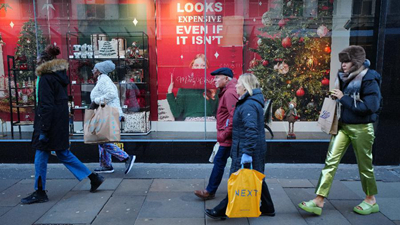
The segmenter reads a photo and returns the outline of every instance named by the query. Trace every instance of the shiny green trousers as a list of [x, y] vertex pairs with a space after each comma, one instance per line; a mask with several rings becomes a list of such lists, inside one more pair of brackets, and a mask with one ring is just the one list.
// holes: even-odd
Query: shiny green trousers
[[351, 143], [354, 150], [357, 161], [362, 187], [365, 194], [369, 196], [377, 194], [377, 187], [372, 164], [372, 147], [375, 138], [373, 125], [372, 123], [366, 124], [348, 124], [340, 123], [339, 126], [337, 135], [332, 135], [326, 158], [325, 162], [325, 166], [321, 172], [318, 184], [316, 188], [315, 193], [324, 197], [328, 196], [333, 180], [339, 164], [342, 158]]

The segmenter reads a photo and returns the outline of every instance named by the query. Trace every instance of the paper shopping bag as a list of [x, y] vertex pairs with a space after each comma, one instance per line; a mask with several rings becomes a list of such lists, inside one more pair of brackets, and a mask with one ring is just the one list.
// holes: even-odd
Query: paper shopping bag
[[120, 130], [119, 113], [117, 108], [112, 107], [105, 105], [93, 110], [89, 109], [85, 109], [84, 128], [84, 143], [91, 144], [95, 144], [112, 142], [116, 142], [120, 141]]
[[220, 147], [219, 142], [218, 142], [214, 145], [213, 150], [209, 158], [209, 162], [212, 163], [214, 162], [214, 159], [217, 153], [218, 153], [219, 147], [219, 145]]
[[336, 109], [337, 105], [336, 101], [328, 97], [329, 98], [325, 98], [319, 117], [318, 122], [318, 126], [320, 126], [322, 131], [328, 134], [337, 134], [338, 130], [338, 120], [336, 114]]
[[226, 215], [231, 218], [240, 217], [259, 217], [261, 213], [260, 208], [261, 191], [263, 179], [265, 175], [255, 170], [251, 169], [242, 168], [236, 172], [232, 173], [228, 181], [228, 205], [226, 211]]

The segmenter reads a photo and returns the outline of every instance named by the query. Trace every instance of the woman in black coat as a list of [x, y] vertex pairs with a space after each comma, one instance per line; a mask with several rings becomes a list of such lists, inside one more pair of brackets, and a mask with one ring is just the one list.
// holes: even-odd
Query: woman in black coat
[[[242, 164], [247, 164], [252, 163], [254, 169], [264, 174], [266, 149], [263, 111], [264, 103], [264, 98], [260, 89], [259, 88], [259, 80], [252, 74], [247, 73], [240, 76], [236, 88], [237, 94], [240, 96], [235, 109], [233, 120], [232, 142], [231, 153], [232, 162], [231, 166], [230, 175], [240, 169]], [[261, 202], [260, 210], [262, 214], [260, 215], [271, 216], [275, 216], [275, 211], [274, 206], [265, 180], [262, 185]], [[225, 219], [226, 215], [225, 214], [228, 202], [228, 196], [214, 208], [205, 210], [206, 215], [214, 219]]]
[[24, 204], [47, 202], [48, 198], [45, 191], [46, 185], [47, 164], [51, 151], [55, 151], [59, 160], [73, 173], [78, 180], [82, 180], [88, 176], [91, 181], [91, 192], [94, 192], [101, 184], [104, 180], [104, 178], [92, 172], [68, 150], [69, 146], [69, 123], [68, 100], [67, 88], [69, 81], [66, 72], [68, 65], [67, 61], [62, 59], [56, 59], [56, 55], [60, 54], [60, 49], [53, 45], [49, 45], [40, 55], [36, 72], [37, 77], [36, 88], [36, 102], [35, 113], [34, 130], [32, 138], [32, 146], [35, 151], [35, 192], [20, 201]]

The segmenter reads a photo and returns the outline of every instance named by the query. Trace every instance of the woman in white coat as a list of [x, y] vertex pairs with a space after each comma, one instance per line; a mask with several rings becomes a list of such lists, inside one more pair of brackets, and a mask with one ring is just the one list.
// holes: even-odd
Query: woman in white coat
[[[101, 104], [106, 104], [112, 107], [118, 108], [120, 119], [121, 120], [123, 113], [120, 105], [120, 101], [118, 95], [118, 91], [116, 86], [107, 74], [111, 72], [115, 69], [115, 65], [112, 61], [108, 60], [95, 64], [95, 65], [92, 71], [95, 80], [97, 81], [95, 86], [90, 95], [91, 101], [91, 108], [95, 108], [97, 106]], [[114, 144], [108, 143], [99, 144], [99, 152], [100, 168], [95, 169], [95, 172], [100, 173], [113, 173], [114, 171], [112, 164], [111, 156], [115, 157], [119, 160], [125, 162], [126, 169], [125, 170], [125, 174], [129, 173], [136, 158], [136, 156], [132, 155], [130, 156], [124, 151]]]

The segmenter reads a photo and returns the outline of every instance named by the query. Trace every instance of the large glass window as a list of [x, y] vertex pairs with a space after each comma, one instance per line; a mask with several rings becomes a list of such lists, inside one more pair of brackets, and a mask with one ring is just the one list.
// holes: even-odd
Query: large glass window
[[[235, 78], [246, 72], [253, 73], [259, 78], [265, 98], [271, 100], [272, 107], [269, 113], [272, 129], [276, 131], [288, 131], [286, 117], [289, 112], [289, 102], [294, 103], [297, 115], [296, 132], [307, 131], [321, 132], [316, 124], [324, 97], [333, 86], [339, 68], [338, 53], [350, 44], [356, 44], [364, 47], [373, 66], [377, 63], [376, 49], [377, 37], [377, 0], [247, 0], [243, 1], [225, 0], [182, 1], [176, 0], [132, 0], [126, 1], [98, 0], [16, 1], [0, 0], [0, 116], [8, 120], [33, 121], [33, 115], [30, 106], [34, 104], [35, 59], [47, 44], [55, 44], [62, 49], [59, 57], [69, 61], [71, 120], [71, 132], [75, 134], [82, 132], [83, 113], [90, 103], [90, 92], [96, 83], [91, 71], [95, 63], [111, 59], [117, 67], [109, 76], [118, 88], [121, 106], [126, 115], [123, 127], [125, 133], [147, 133], [151, 130], [156, 131], [208, 132], [214, 131], [220, 91], [215, 85], [211, 72], [222, 67], [231, 68]], [[394, 18], [399, 7], [397, 1], [390, 1], [388, 15]]]

